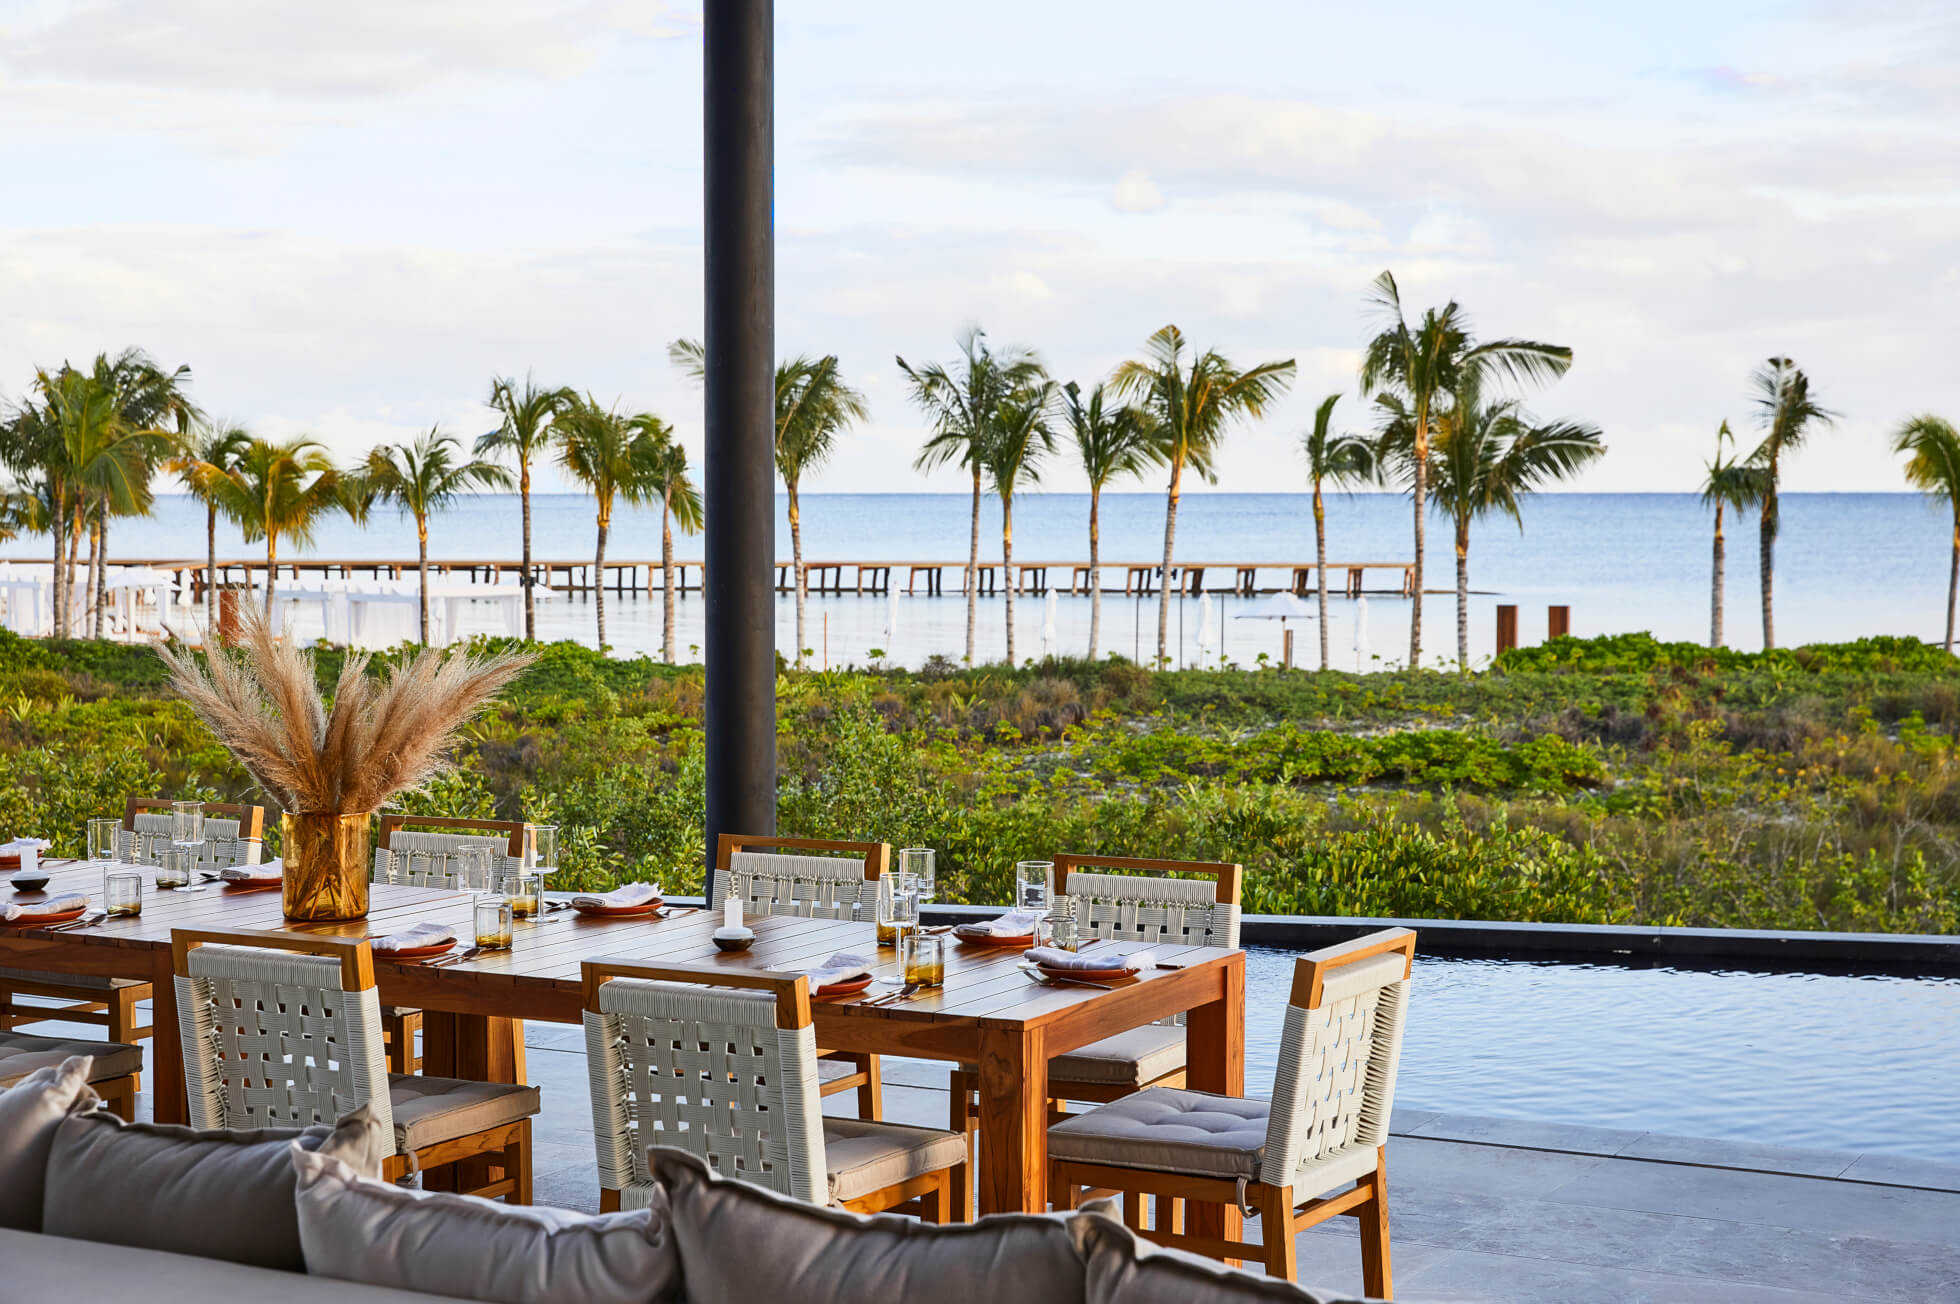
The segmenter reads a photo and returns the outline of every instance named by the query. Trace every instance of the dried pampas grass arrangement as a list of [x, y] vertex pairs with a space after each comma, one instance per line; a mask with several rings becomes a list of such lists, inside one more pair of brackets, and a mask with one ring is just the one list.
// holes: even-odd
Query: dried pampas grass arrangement
[[311, 653], [276, 641], [262, 612], [246, 603], [240, 613], [241, 647], [236, 653], [214, 648], [202, 667], [186, 648], [158, 647], [173, 686], [261, 787], [291, 813], [370, 814], [395, 795], [420, 787], [446, 770], [459, 729], [482, 710], [536, 658], [519, 652], [482, 655], [426, 649], [404, 666], [390, 667], [382, 677], [369, 676], [366, 655], [350, 655], [342, 667], [330, 709], [321, 699]]

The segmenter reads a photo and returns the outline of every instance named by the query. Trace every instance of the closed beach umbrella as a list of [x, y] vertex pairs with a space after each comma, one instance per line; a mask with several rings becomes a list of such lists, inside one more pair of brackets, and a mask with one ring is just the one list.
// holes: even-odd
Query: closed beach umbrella
[[900, 592], [894, 584], [890, 590], [884, 636], [884, 644], [888, 658], [894, 655], [899, 627], [899, 604]]
[[1367, 619], [1368, 599], [1365, 595], [1356, 598], [1353, 648], [1356, 655], [1357, 672], [1363, 668], [1363, 659], [1367, 644]]
[[1202, 593], [1200, 607], [1200, 626], [1197, 636], [1197, 642], [1200, 652], [1201, 663], [1209, 660], [1209, 653], [1216, 637], [1213, 622], [1212, 600], [1209, 593]]
[[1057, 637], [1056, 625], [1057, 607], [1057, 592], [1051, 588], [1047, 595], [1042, 635], [1043, 649], [1045, 658], [1053, 655], [1053, 650]]

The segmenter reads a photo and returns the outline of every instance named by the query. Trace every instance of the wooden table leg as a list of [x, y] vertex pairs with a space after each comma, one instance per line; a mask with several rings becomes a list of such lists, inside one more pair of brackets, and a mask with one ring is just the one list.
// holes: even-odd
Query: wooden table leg
[[152, 1072], [150, 1086], [154, 1122], [184, 1124], [189, 1122], [188, 1105], [173, 972], [170, 952], [166, 947], [151, 972], [152, 1002]]
[[[1190, 1089], [1228, 1095], [1244, 1094], [1245, 1049], [1244, 1044], [1245, 975], [1243, 954], [1234, 954], [1222, 971], [1223, 991], [1220, 998], [1189, 1011], [1187, 1026], [1187, 1081]], [[1187, 1219], [1188, 1231], [1194, 1236], [1239, 1240], [1243, 1234], [1243, 1217], [1236, 1204], [1221, 1205], [1191, 1201]]]
[[982, 1215], [1005, 1212], [1045, 1212], [1047, 1207], [1046, 1117], [1047, 1109], [1047, 1061], [1044, 1036], [1039, 1030], [1008, 1024], [982, 1023], [979, 1052], [980, 1137], [979, 1142], [979, 1210]]
[[[423, 1072], [429, 1076], [504, 1083], [521, 1083], [527, 1080], [522, 1020], [426, 1010], [423, 1019]], [[470, 1189], [488, 1182], [489, 1160], [471, 1159], [426, 1175], [424, 1185], [431, 1190]]]

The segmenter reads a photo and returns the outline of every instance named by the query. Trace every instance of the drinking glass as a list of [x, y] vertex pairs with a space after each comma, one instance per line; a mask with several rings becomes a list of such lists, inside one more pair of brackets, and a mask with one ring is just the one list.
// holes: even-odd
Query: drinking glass
[[87, 823], [87, 847], [89, 860], [99, 862], [118, 862], [120, 858], [119, 850], [121, 826], [120, 821], [114, 818], [90, 818]]
[[462, 890], [485, 891], [492, 887], [491, 876], [492, 855], [487, 848], [480, 846], [466, 846], [451, 853], [448, 867], [453, 886]]
[[876, 904], [876, 941], [879, 946], [897, 946], [902, 937], [916, 930], [919, 917], [918, 911], [919, 901], [917, 893], [904, 889], [893, 875], [880, 876]]
[[508, 949], [512, 946], [513, 930], [511, 902], [500, 895], [486, 894], [476, 898], [473, 908], [474, 941], [478, 947], [488, 950]]
[[[204, 843], [204, 804], [200, 801], [173, 801], [171, 809], [171, 840], [173, 847], [186, 853], [194, 864], [197, 850]], [[205, 890], [192, 870], [183, 886], [186, 891], [195, 892]]]
[[1016, 895], [1014, 905], [1018, 910], [1048, 910], [1050, 891], [1049, 886], [1053, 869], [1053, 861], [1025, 861], [1016, 863]]
[[106, 914], [112, 917], [140, 915], [143, 880], [140, 873], [133, 871], [109, 871], [104, 875], [104, 907]]
[[195, 866], [195, 853], [187, 849], [173, 846], [159, 851], [155, 871], [155, 884], [160, 889], [175, 889], [189, 886]]
[[945, 937], [934, 934], [922, 934], [914, 932], [903, 938], [902, 951], [904, 980], [906, 984], [924, 987], [938, 987], [944, 984]]
[[936, 852], [927, 846], [900, 849], [897, 854], [897, 870], [902, 882], [917, 892], [921, 903], [930, 903], [936, 899]]
[[1065, 913], [1053, 913], [1038, 921], [1035, 936], [1036, 944], [1070, 952], [1076, 951], [1079, 945], [1077, 923], [1073, 916]]
[[532, 857], [531, 867], [541, 874], [548, 875], [557, 869], [559, 861], [559, 826], [547, 824], [533, 826]]
[[543, 880], [542, 872], [537, 870], [513, 869], [503, 873], [498, 890], [508, 900], [513, 918], [529, 920], [539, 914], [542, 906]]

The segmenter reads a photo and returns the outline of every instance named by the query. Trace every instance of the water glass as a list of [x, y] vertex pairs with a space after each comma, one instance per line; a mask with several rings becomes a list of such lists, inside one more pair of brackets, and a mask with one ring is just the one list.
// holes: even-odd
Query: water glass
[[154, 882], [159, 889], [183, 888], [189, 886], [195, 869], [196, 855], [192, 850], [175, 846], [160, 850], [157, 857]]
[[509, 903], [512, 916], [518, 919], [530, 919], [540, 913], [543, 899], [543, 873], [537, 870], [513, 869], [503, 873], [498, 889]]
[[944, 981], [945, 938], [939, 934], [909, 933], [903, 940], [902, 949], [904, 983], [926, 987], [941, 987]]
[[897, 871], [902, 882], [917, 893], [921, 902], [929, 903], [936, 899], [936, 855], [934, 849], [927, 847], [901, 848], [897, 853]]
[[140, 915], [143, 881], [141, 873], [129, 870], [108, 871], [104, 876], [104, 908], [107, 915], [115, 917]]
[[513, 934], [513, 920], [511, 902], [501, 895], [487, 894], [476, 898], [473, 907], [474, 942], [478, 947], [488, 950], [511, 949]]
[[192, 846], [201, 844], [204, 840], [204, 803], [193, 801], [174, 801], [171, 806], [171, 842], [178, 846]]
[[1036, 945], [1071, 952], [1078, 950], [1079, 940], [1077, 922], [1071, 914], [1055, 913], [1047, 916], [1037, 922], [1035, 937]]
[[543, 874], [550, 874], [557, 869], [559, 861], [559, 826], [548, 824], [533, 825], [531, 867]]
[[121, 858], [119, 853], [121, 826], [120, 821], [114, 818], [92, 818], [87, 821], [87, 849], [89, 860], [99, 862], [118, 862]]
[[897, 946], [902, 937], [916, 930], [919, 920], [919, 898], [917, 893], [903, 888], [894, 875], [883, 875], [878, 881], [875, 917], [877, 946]]
[[1047, 911], [1050, 899], [1050, 884], [1054, 867], [1052, 861], [1024, 861], [1016, 863], [1016, 894], [1014, 904], [1014, 909]]
[[447, 867], [451, 882], [456, 888], [474, 891], [487, 891], [492, 885], [492, 854], [489, 849], [481, 846], [467, 846], [450, 853]]

